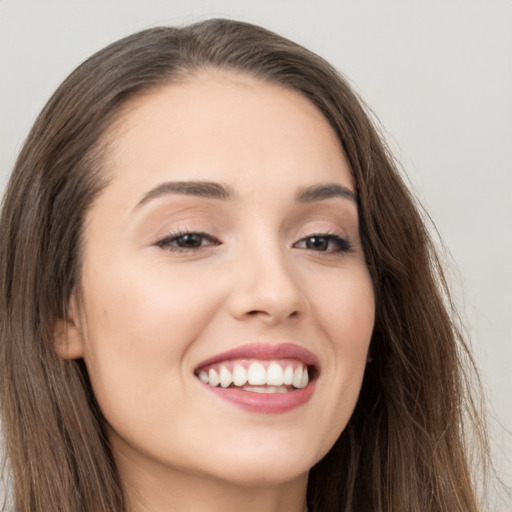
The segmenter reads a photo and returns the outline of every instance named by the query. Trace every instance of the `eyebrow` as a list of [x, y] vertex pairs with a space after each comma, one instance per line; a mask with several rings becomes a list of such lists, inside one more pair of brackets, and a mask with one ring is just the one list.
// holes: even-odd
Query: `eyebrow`
[[300, 188], [296, 195], [296, 200], [301, 203], [306, 203], [324, 200], [339, 197], [357, 202], [357, 195], [348, 188], [336, 183], [327, 183], [325, 184], [319, 184]]
[[[235, 196], [234, 192], [230, 186], [216, 182], [198, 181], [178, 181], [174, 182], [165, 182], [146, 192], [137, 204], [135, 209], [152, 200], [170, 194], [188, 195], [193, 196], [213, 199], [226, 200]], [[317, 184], [310, 186], [300, 188], [296, 195], [296, 201], [300, 203], [309, 203], [339, 197], [357, 202], [357, 195], [346, 187], [335, 183], [327, 183], [325, 184]]]
[[224, 200], [228, 199], [234, 195], [233, 191], [229, 186], [214, 182], [198, 181], [178, 181], [174, 182], [166, 182], [156, 186], [145, 194], [137, 204], [136, 209], [151, 200], [165, 195], [172, 194], [188, 195], [192, 196]]

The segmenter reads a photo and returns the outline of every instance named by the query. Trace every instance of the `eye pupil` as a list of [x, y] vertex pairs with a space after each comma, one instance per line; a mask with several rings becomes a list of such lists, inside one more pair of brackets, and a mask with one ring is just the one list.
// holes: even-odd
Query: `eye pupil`
[[185, 234], [181, 236], [176, 239], [177, 245], [180, 247], [190, 248], [199, 247], [202, 245], [202, 235], [195, 233], [188, 233], [190, 234]]
[[329, 241], [330, 240], [326, 237], [315, 236], [307, 239], [306, 244], [307, 248], [310, 249], [324, 251], [328, 249]]

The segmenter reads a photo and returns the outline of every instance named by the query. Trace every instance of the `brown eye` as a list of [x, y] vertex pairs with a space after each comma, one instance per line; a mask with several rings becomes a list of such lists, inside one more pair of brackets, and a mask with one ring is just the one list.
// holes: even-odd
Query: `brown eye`
[[185, 233], [170, 234], [164, 238], [158, 241], [155, 245], [167, 250], [176, 252], [191, 251], [208, 246], [218, 245], [221, 243], [206, 233], [187, 232]]
[[336, 235], [325, 235], [320, 234], [307, 237], [294, 244], [297, 248], [310, 250], [318, 252], [335, 253], [341, 253], [351, 251], [351, 245], [349, 241]]
[[205, 236], [201, 234], [197, 233], [188, 233], [175, 238], [174, 241], [175, 245], [182, 248], [196, 248], [202, 246]]
[[319, 251], [326, 251], [329, 247], [329, 243], [330, 241], [328, 237], [316, 236], [309, 238], [305, 240], [305, 244], [306, 248]]

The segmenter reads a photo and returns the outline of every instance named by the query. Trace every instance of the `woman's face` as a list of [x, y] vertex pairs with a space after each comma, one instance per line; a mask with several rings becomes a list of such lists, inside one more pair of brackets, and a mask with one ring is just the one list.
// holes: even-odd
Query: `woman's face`
[[111, 179], [86, 216], [80, 296], [73, 301], [64, 357], [84, 357], [96, 398], [106, 420], [113, 451], [121, 466], [139, 472], [186, 474], [232, 482], [272, 483], [301, 478], [330, 448], [349, 421], [360, 391], [374, 319], [374, 297], [360, 242], [354, 184], [339, 141], [325, 118], [310, 102], [297, 93], [243, 76], [210, 72], [139, 98], [126, 110], [105, 166]]

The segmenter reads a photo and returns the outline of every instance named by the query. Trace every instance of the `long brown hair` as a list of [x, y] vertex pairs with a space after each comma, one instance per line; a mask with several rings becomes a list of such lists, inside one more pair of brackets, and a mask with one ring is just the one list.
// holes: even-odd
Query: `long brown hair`
[[357, 189], [361, 237], [378, 305], [370, 358], [356, 410], [343, 433], [327, 455], [310, 472], [308, 492], [309, 511], [442, 512], [474, 512], [478, 510], [467, 449], [467, 424], [476, 435], [471, 438], [486, 453], [485, 434], [471, 397], [467, 369], [472, 370], [472, 360], [461, 335], [438, 257], [419, 209], [365, 109], [342, 76], [321, 58], [292, 42], [259, 27], [235, 21], [211, 20], [182, 28], [154, 28], [130, 36], [103, 49], [77, 68], [60, 86], [38, 118], [20, 154], [5, 195], [0, 228], [0, 385], [5, 451], [13, 482], [12, 491], [17, 512], [120, 512], [125, 510], [120, 482], [83, 362], [62, 360], [55, 353], [54, 329], [56, 321], [66, 317], [68, 300], [79, 279], [82, 229], [85, 213], [107, 182], [102, 170], [102, 155], [107, 152], [123, 107], [131, 99], [150, 90], [191, 76], [202, 68], [235, 70], [301, 93], [320, 109], [337, 133], [349, 162]]

